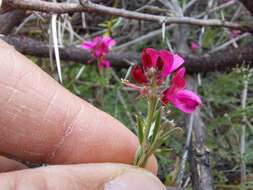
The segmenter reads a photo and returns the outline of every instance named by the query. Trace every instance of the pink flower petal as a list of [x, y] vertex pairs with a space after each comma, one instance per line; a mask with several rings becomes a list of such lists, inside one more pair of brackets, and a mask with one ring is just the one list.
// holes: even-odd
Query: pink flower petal
[[85, 41], [81, 46], [81, 48], [90, 50], [93, 49], [96, 44], [92, 41]]
[[160, 73], [160, 77], [165, 78], [167, 77], [171, 70], [173, 65], [173, 54], [172, 54], [168, 51], [164, 50], [160, 50], [159, 53], [159, 58], [157, 60], [156, 67], [161, 71]]
[[201, 47], [200, 46], [197, 42], [191, 42], [191, 49], [193, 50], [195, 50]]
[[116, 42], [111, 37], [107, 37], [97, 36], [91, 41], [87, 41], [83, 43], [81, 47], [84, 49], [86, 49], [90, 50], [90, 51], [95, 58], [99, 58], [109, 53], [109, 48], [114, 45], [115, 45]]
[[165, 89], [161, 94], [160, 100], [163, 105], [166, 106], [168, 103], [173, 101], [174, 95], [174, 91], [172, 87], [168, 87], [170, 88]]
[[173, 58], [174, 62], [173, 60], [173, 66], [171, 68], [170, 73], [171, 73], [177, 69], [184, 63], [184, 59], [177, 54], [174, 54], [174, 58], [173, 56], [174, 60]]
[[185, 68], [183, 67], [184, 68], [180, 68], [176, 73], [172, 79], [172, 88], [176, 91], [184, 89], [186, 85], [186, 82], [184, 78], [185, 74]]
[[107, 45], [104, 43], [100, 43], [96, 45], [96, 47], [92, 50], [96, 53], [94, 53], [97, 58], [101, 57], [109, 53], [109, 49]]
[[189, 90], [182, 90], [177, 92], [171, 102], [175, 107], [182, 111], [186, 113], [191, 113], [195, 111], [197, 107], [201, 104], [201, 100], [200, 97], [193, 92]]
[[141, 83], [139, 84], [144, 84], [148, 82], [148, 80], [144, 73], [142, 69], [139, 65], [135, 65], [132, 69], [131, 72], [132, 76], [136, 82]]
[[108, 36], [107, 36], [103, 38], [103, 41], [108, 48], [110, 48], [115, 45], [116, 45], [116, 41], [110, 37]]
[[159, 54], [158, 51], [152, 48], [147, 48], [143, 50], [142, 53], [141, 58], [142, 56], [142, 64], [144, 68], [144, 69], [148, 69], [153, 67], [153, 69], [156, 65], [156, 62]]
[[93, 38], [93, 42], [97, 44], [102, 42], [103, 41], [103, 37], [99, 36], [95, 36], [97, 37]]
[[176, 75], [180, 77], [180, 78], [184, 78], [186, 71], [185, 67], [183, 67], [179, 69], [176, 73]]

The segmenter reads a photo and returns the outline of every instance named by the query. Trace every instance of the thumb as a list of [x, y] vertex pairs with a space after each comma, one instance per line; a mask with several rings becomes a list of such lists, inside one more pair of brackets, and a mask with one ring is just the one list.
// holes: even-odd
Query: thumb
[[43, 167], [34, 169], [29, 169], [6, 173], [0, 175], [0, 189], [10, 190], [11, 189], [23, 189], [46, 190], [53, 190], [57, 189], [66, 190], [164, 190], [166, 189], [162, 184], [157, 177], [150, 173], [145, 170], [141, 169], [131, 166], [120, 164], [115, 164], [108, 163], [104, 164], [91, 164], [56, 166]]

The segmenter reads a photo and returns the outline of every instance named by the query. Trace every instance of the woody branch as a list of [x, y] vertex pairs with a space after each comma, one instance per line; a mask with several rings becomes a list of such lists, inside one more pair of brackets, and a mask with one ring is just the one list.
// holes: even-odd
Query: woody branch
[[248, 31], [253, 32], [253, 26], [250, 24], [244, 24], [215, 19], [206, 19], [206, 20], [187, 17], [176, 17], [160, 16], [151, 14], [141, 13], [136, 12], [122, 9], [109, 7], [102, 5], [96, 4], [89, 1], [85, 1], [82, 5], [75, 3], [59, 3], [47, 2], [39, 0], [3, 0], [3, 7], [8, 7], [10, 8], [21, 9], [39, 11], [41, 12], [63, 14], [63, 13], [86, 12], [92, 12], [106, 14], [116, 16], [124, 17], [130, 19], [144, 20], [147, 21], [164, 23], [169, 24], [185, 24], [201, 26], [225, 27], [227, 28], [243, 30], [244, 31]]

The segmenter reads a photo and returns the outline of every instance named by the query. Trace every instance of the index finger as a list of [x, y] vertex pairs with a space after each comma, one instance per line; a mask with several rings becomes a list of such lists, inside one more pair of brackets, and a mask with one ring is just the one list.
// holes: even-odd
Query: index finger
[[[11, 47], [2, 41], [0, 41], [0, 89], [0, 152], [7, 154], [13, 155], [19, 158], [36, 162], [59, 163], [77, 163], [100, 162], [113, 162], [132, 163], [137, 145], [137, 139], [129, 130], [118, 121], [110, 116], [72, 94], [61, 86], [28, 59], [16, 51]], [[156, 167], [154, 159], [149, 164], [150, 169], [154, 171]]]

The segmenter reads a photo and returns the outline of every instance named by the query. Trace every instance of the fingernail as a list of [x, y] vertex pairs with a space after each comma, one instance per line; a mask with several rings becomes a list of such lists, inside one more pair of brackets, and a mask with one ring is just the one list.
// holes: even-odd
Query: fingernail
[[154, 176], [150, 173], [142, 171], [129, 171], [122, 174], [115, 178], [111, 181], [106, 184], [104, 190], [166, 190], [166, 189], [159, 179]]

